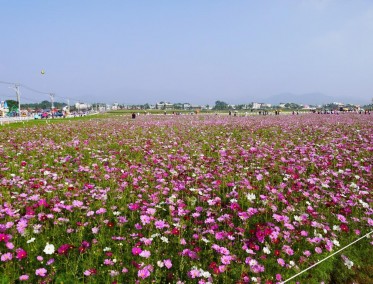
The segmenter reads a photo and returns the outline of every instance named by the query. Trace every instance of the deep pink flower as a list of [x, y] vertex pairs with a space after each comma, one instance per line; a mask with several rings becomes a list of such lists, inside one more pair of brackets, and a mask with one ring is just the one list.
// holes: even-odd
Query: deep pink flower
[[142, 251], [142, 249], [138, 247], [133, 247], [132, 250], [132, 254], [135, 255], [139, 255]]
[[60, 246], [57, 251], [59, 253], [57, 254], [63, 255], [67, 255], [68, 251], [73, 248], [73, 246], [69, 244], [64, 244]]
[[19, 247], [16, 251], [16, 258], [19, 260], [21, 260], [27, 257], [27, 253], [24, 249], [20, 248]]
[[8, 235], [6, 234], [2, 234], [1, 232], [0, 237], [0, 242], [5, 242], [6, 244], [9, 240], [10, 239]]

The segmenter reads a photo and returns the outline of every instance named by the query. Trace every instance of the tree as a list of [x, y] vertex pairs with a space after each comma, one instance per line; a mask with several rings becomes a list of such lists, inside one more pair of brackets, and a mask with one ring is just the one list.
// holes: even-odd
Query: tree
[[10, 111], [13, 110], [18, 109], [18, 101], [12, 100], [6, 100], [8, 108]]
[[42, 109], [46, 109], [51, 108], [51, 102], [50, 102], [46, 100], [42, 101], [40, 104], [40, 108]]
[[285, 106], [285, 108], [292, 109], [300, 109], [301, 107], [301, 106], [295, 103], [286, 103]]
[[229, 106], [226, 102], [220, 101], [219, 100], [215, 102], [215, 104], [214, 109], [217, 110], [225, 110], [229, 108]]

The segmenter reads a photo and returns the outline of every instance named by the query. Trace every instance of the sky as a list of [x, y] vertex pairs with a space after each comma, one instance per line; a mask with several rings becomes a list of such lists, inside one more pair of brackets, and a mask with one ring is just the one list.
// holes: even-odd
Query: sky
[[[289, 93], [300, 95], [318, 93], [342, 100], [348, 99], [352, 102], [371, 103], [373, 95], [373, 0], [280, 0], [243, 1], [197, 0], [180, 1], [72, 0], [57, 1], [39, 0], [0, 0], [0, 82], [16, 82], [46, 94], [35, 92], [21, 86], [21, 103], [39, 102], [50, 99], [48, 93], [55, 93], [55, 101], [86, 102], [90, 103], [99, 102], [127, 104], [153, 104], [162, 101], [212, 105], [218, 100], [233, 104], [263, 101], [278, 94]], [[8, 85], [0, 83], [0, 100], [15, 98], [15, 92]]]

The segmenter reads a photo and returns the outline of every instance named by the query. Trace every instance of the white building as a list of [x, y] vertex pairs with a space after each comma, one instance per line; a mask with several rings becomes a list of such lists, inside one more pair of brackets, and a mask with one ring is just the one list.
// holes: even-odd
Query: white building
[[255, 109], [260, 109], [262, 105], [263, 104], [259, 103], [253, 102], [252, 105], [253, 105], [252, 108]]
[[90, 105], [85, 103], [78, 102], [75, 104], [75, 108], [79, 111], [84, 111], [88, 110], [91, 106]]

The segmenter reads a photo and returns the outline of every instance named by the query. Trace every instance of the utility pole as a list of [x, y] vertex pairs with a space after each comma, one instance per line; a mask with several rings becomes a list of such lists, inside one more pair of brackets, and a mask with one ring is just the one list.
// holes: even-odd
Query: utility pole
[[48, 94], [50, 95], [51, 103], [51, 109], [52, 119], [54, 116], [54, 95], [56, 94], [53, 93]]
[[53, 112], [54, 106], [54, 98], [55, 94], [53, 93], [48, 94], [50, 95], [51, 103], [51, 108]]
[[69, 114], [70, 112], [70, 106], [69, 99], [67, 99], [68, 109]]
[[19, 84], [15, 84], [13, 88], [12, 87], [8, 87], [13, 89], [14, 90], [15, 90], [18, 103], [18, 106], [19, 118], [21, 118], [21, 114], [20, 99], [20, 93], [19, 86], [20, 86]]

